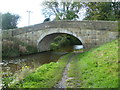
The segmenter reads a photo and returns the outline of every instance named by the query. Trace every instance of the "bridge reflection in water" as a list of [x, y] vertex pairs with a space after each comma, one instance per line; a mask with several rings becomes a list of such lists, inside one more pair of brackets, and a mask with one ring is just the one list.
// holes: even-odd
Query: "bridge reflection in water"
[[[53, 62], [57, 61], [60, 56], [64, 54], [56, 54], [52, 52], [42, 52], [43, 51], [51, 50], [49, 48], [50, 44], [52, 41], [56, 36], [56, 35], [61, 33], [63, 34], [67, 34], [71, 35], [75, 37], [80, 41], [82, 42], [82, 45], [84, 45], [84, 49], [87, 49], [95, 47], [110, 41], [115, 39], [118, 38], [118, 31], [115, 30], [118, 30], [118, 22], [116, 21], [112, 22], [114, 21], [51, 21], [53, 22], [49, 22], [36, 25], [27, 27], [19, 28], [11, 30], [3, 30], [2, 32], [2, 36], [4, 36], [2, 39], [6, 38], [6, 36], [13, 37], [18, 39], [21, 41], [25, 42], [30, 45], [35, 45], [33, 46], [39, 47], [39, 51], [40, 51], [43, 53], [40, 53], [32, 55], [15, 58], [3, 59], [3, 71], [8, 72], [6, 71], [10, 72], [10, 71], [14, 73], [19, 70], [25, 65], [25, 66], [29, 66], [30, 68], [35, 67], [35, 68], [45, 63]], [[83, 46], [77, 46], [75, 45], [73, 49], [74, 52], [83, 52]]]
[[[73, 49], [74, 46], [69, 46], [61, 48], [61, 51], [57, 50], [59, 51], [55, 50], [57, 51], [48, 51], [35, 54], [24, 56], [17, 57], [13, 58], [3, 58], [2, 63], [2, 70], [7, 73], [4, 74], [8, 74], [8, 72], [12, 72], [10, 73], [12, 74], [16, 73], [22, 69], [22, 67], [28, 66], [30, 69], [34, 69], [38, 67], [43, 64], [52, 62], [56, 62], [61, 56], [66, 54], [70, 52], [73, 52], [74, 51], [74, 47]], [[77, 46], [81, 46], [83, 45], [79, 45]]]

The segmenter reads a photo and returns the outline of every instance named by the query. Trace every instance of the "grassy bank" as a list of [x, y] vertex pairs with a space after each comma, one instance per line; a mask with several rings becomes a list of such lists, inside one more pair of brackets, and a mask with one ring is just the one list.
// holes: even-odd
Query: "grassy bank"
[[51, 88], [61, 79], [62, 75], [62, 73], [65, 67], [68, 62], [69, 58], [70, 58], [71, 54], [69, 54], [62, 57], [62, 58], [57, 61], [59, 62], [52, 62], [48, 64], [45, 64], [39, 67], [39, 69], [38, 67], [36, 71], [28, 75], [21, 81], [20, 82], [19, 84], [15, 85], [16, 86], [11, 85], [11, 87], [22, 88]]
[[87, 52], [81, 53], [77, 53], [73, 58], [73, 54], [68, 54], [62, 57], [57, 61], [59, 62], [52, 62], [48, 64], [45, 64], [36, 69], [37, 70], [28, 75], [21, 81], [17, 84], [16, 85], [12, 84], [11, 85], [10, 87], [17, 88], [51, 88], [55, 86], [58, 81], [62, 78], [62, 74], [64, 69], [68, 62], [72, 56], [72, 60], [70, 63], [70, 67], [68, 73], [68, 77], [71, 77], [67, 80], [68, 86], [68, 88], [107, 88], [117, 88], [118, 86], [118, 42], [119, 41], [115, 40], [111, 42], [103, 45], [97, 48], [92, 49]]
[[[71, 83], [74, 87], [87, 88], [117, 88], [118, 86], [118, 41], [116, 40], [111, 42], [94, 49], [91, 50], [87, 52], [85, 52], [81, 54], [76, 55], [73, 59], [71, 63], [71, 66], [69, 70], [69, 77], [74, 77], [74, 79], [69, 80], [68, 83]], [[69, 87], [72, 85], [67, 86]], [[78, 84], [79, 83], [81, 84]]]
[[12, 37], [8, 37], [8, 38], [3, 39], [2, 44], [2, 57], [15, 57], [23, 55], [28, 55], [29, 54], [36, 53], [37, 52], [37, 48], [33, 46], [29, 45], [26, 43], [24, 43], [17, 39]]

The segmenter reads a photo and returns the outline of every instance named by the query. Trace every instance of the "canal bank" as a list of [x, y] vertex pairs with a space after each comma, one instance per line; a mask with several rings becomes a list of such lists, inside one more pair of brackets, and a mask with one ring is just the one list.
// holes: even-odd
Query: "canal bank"
[[60, 52], [55, 52], [47, 51], [49, 52], [44, 52], [30, 55], [18, 57], [10, 58], [3, 58], [1, 65], [2, 63], [2, 71], [3, 83], [3, 87], [9, 87], [8, 84], [13, 81], [14, 78], [20, 79], [21, 80], [22, 79], [28, 74], [32, 72], [37, 68], [44, 64], [46, 64], [52, 62], [57, 62], [60, 57], [65, 54], [67, 53], [62, 52], [64, 53]]
[[68, 54], [62, 57], [56, 62], [52, 62], [48, 64], [45, 64], [39, 67], [32, 73], [28, 75], [22, 80], [18, 83], [19, 82], [10, 85], [11, 88], [17, 87], [18, 88], [50, 88], [54, 87], [57, 82], [62, 78], [62, 74], [64, 70], [64, 69], [66, 66], [69, 60], [71, 55], [73, 54], [71, 53], [72, 54]]
[[[12, 39], [10, 38], [3, 41], [3, 51], [4, 51], [2, 63], [0, 63], [2, 66], [2, 73], [3, 79], [2, 77], [3, 81], [3, 87], [9, 87], [9, 83], [12, 83], [21, 80], [28, 74], [32, 72], [38, 67], [44, 64], [46, 64], [52, 62], [57, 62], [58, 60], [61, 56], [73, 51], [73, 46], [61, 47], [62, 48], [54, 51], [50, 51], [38, 53], [36, 53], [36, 49], [34, 52], [34, 50], [29, 52], [30, 51], [27, 49], [28, 45], [26, 44], [18, 41], [16, 42], [15, 43], [16, 39]], [[18, 44], [23, 45], [22, 47], [24, 47], [25, 52], [27, 52], [29, 53], [25, 53], [21, 54], [20, 53], [19, 47], [20, 48]], [[7, 43], [8, 45], [9, 46], [6, 49]], [[16, 53], [16, 55], [15, 56], [12, 54]], [[17, 50], [17, 52], [14, 52], [14, 50]], [[18, 45], [18, 47], [15, 46]], [[7, 49], [8, 48], [8, 52]], [[19, 56], [20, 55], [22, 56]], [[15, 79], [16, 78], [18, 79]]]
[[[68, 78], [72, 78], [65, 81], [67, 84], [66, 88], [118, 88], [118, 49], [118, 41], [116, 40], [101, 46], [97, 48], [95, 48], [89, 51], [82, 53], [76, 55], [71, 59], [70, 66], [67, 72], [68, 74]], [[33, 73], [29, 74], [23, 79], [21, 81], [14, 84], [11, 84], [10, 87], [15, 88], [52, 88], [60, 81], [64, 74], [63, 73], [65, 69], [66, 65], [68, 65], [68, 62], [73, 54], [72, 53], [64, 56], [59, 59], [58, 62], [52, 62], [48, 64], [45, 64], [37, 68]]]
[[68, 71], [68, 77], [73, 79], [71, 79], [67, 80], [68, 86], [67, 88], [117, 88], [115, 89], [119, 88], [119, 82], [118, 84], [119, 79], [119, 75], [118, 77], [119, 72], [118, 67], [119, 63], [118, 58], [118, 40], [113, 40], [115, 41], [110, 42], [100, 46], [101, 47], [94, 48], [86, 52], [79, 54], [78, 54], [74, 57], [73, 57], [71, 62], [70, 63], [70, 67]]

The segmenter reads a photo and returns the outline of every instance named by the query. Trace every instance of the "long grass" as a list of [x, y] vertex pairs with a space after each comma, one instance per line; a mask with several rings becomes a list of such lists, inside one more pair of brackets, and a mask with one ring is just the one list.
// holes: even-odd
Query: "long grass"
[[[76, 88], [118, 88], [118, 41], [116, 40], [101, 46], [97, 48], [95, 48], [87, 52], [76, 54], [72, 59], [68, 73], [68, 77], [72, 77], [72, 79], [67, 80], [68, 86], [68, 88], [72, 87], [74, 88], [78, 87]], [[63, 71], [65, 67], [72, 55], [73, 54], [68, 54], [63, 57], [57, 62], [52, 62], [48, 64], [45, 64], [41, 66], [34, 72], [26, 76], [24, 79], [14, 86], [12, 87], [21, 88], [51, 88], [55, 86], [57, 82], [61, 79]]]
[[68, 62], [69, 58], [71, 55], [72, 54], [69, 54], [62, 57], [62, 58], [57, 61], [59, 62], [52, 62], [48, 64], [45, 64], [36, 69], [36, 71], [26, 76], [23, 80], [18, 83], [20, 84], [17, 84], [14, 86], [11, 87], [22, 88], [51, 88], [55, 86], [57, 82], [61, 79], [62, 75], [62, 73], [65, 67]]
[[[71, 61], [71, 66], [69, 70], [69, 77], [74, 77], [74, 79], [69, 81], [69, 82], [73, 83], [73, 86], [81, 88], [118, 88], [118, 41], [116, 40], [101, 46], [97, 48], [95, 48], [87, 52], [85, 52], [81, 54], [79, 54], [74, 57], [72, 63]], [[78, 83], [80, 83], [76, 85], [76, 83]], [[75, 80], [76, 79], [78, 80]], [[79, 79], [79, 82], [78, 81]]]

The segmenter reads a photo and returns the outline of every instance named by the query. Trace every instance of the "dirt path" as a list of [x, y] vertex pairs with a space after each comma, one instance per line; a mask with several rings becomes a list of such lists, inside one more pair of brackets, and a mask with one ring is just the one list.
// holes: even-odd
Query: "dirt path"
[[71, 63], [72, 59], [75, 55], [74, 53], [70, 58], [67, 65], [66, 66], [63, 72], [63, 74], [62, 78], [57, 84], [55, 87], [56, 88], [67, 88], [67, 83], [65, 82], [69, 79], [73, 79], [68, 77], [68, 72], [70, 65], [70, 61]]

